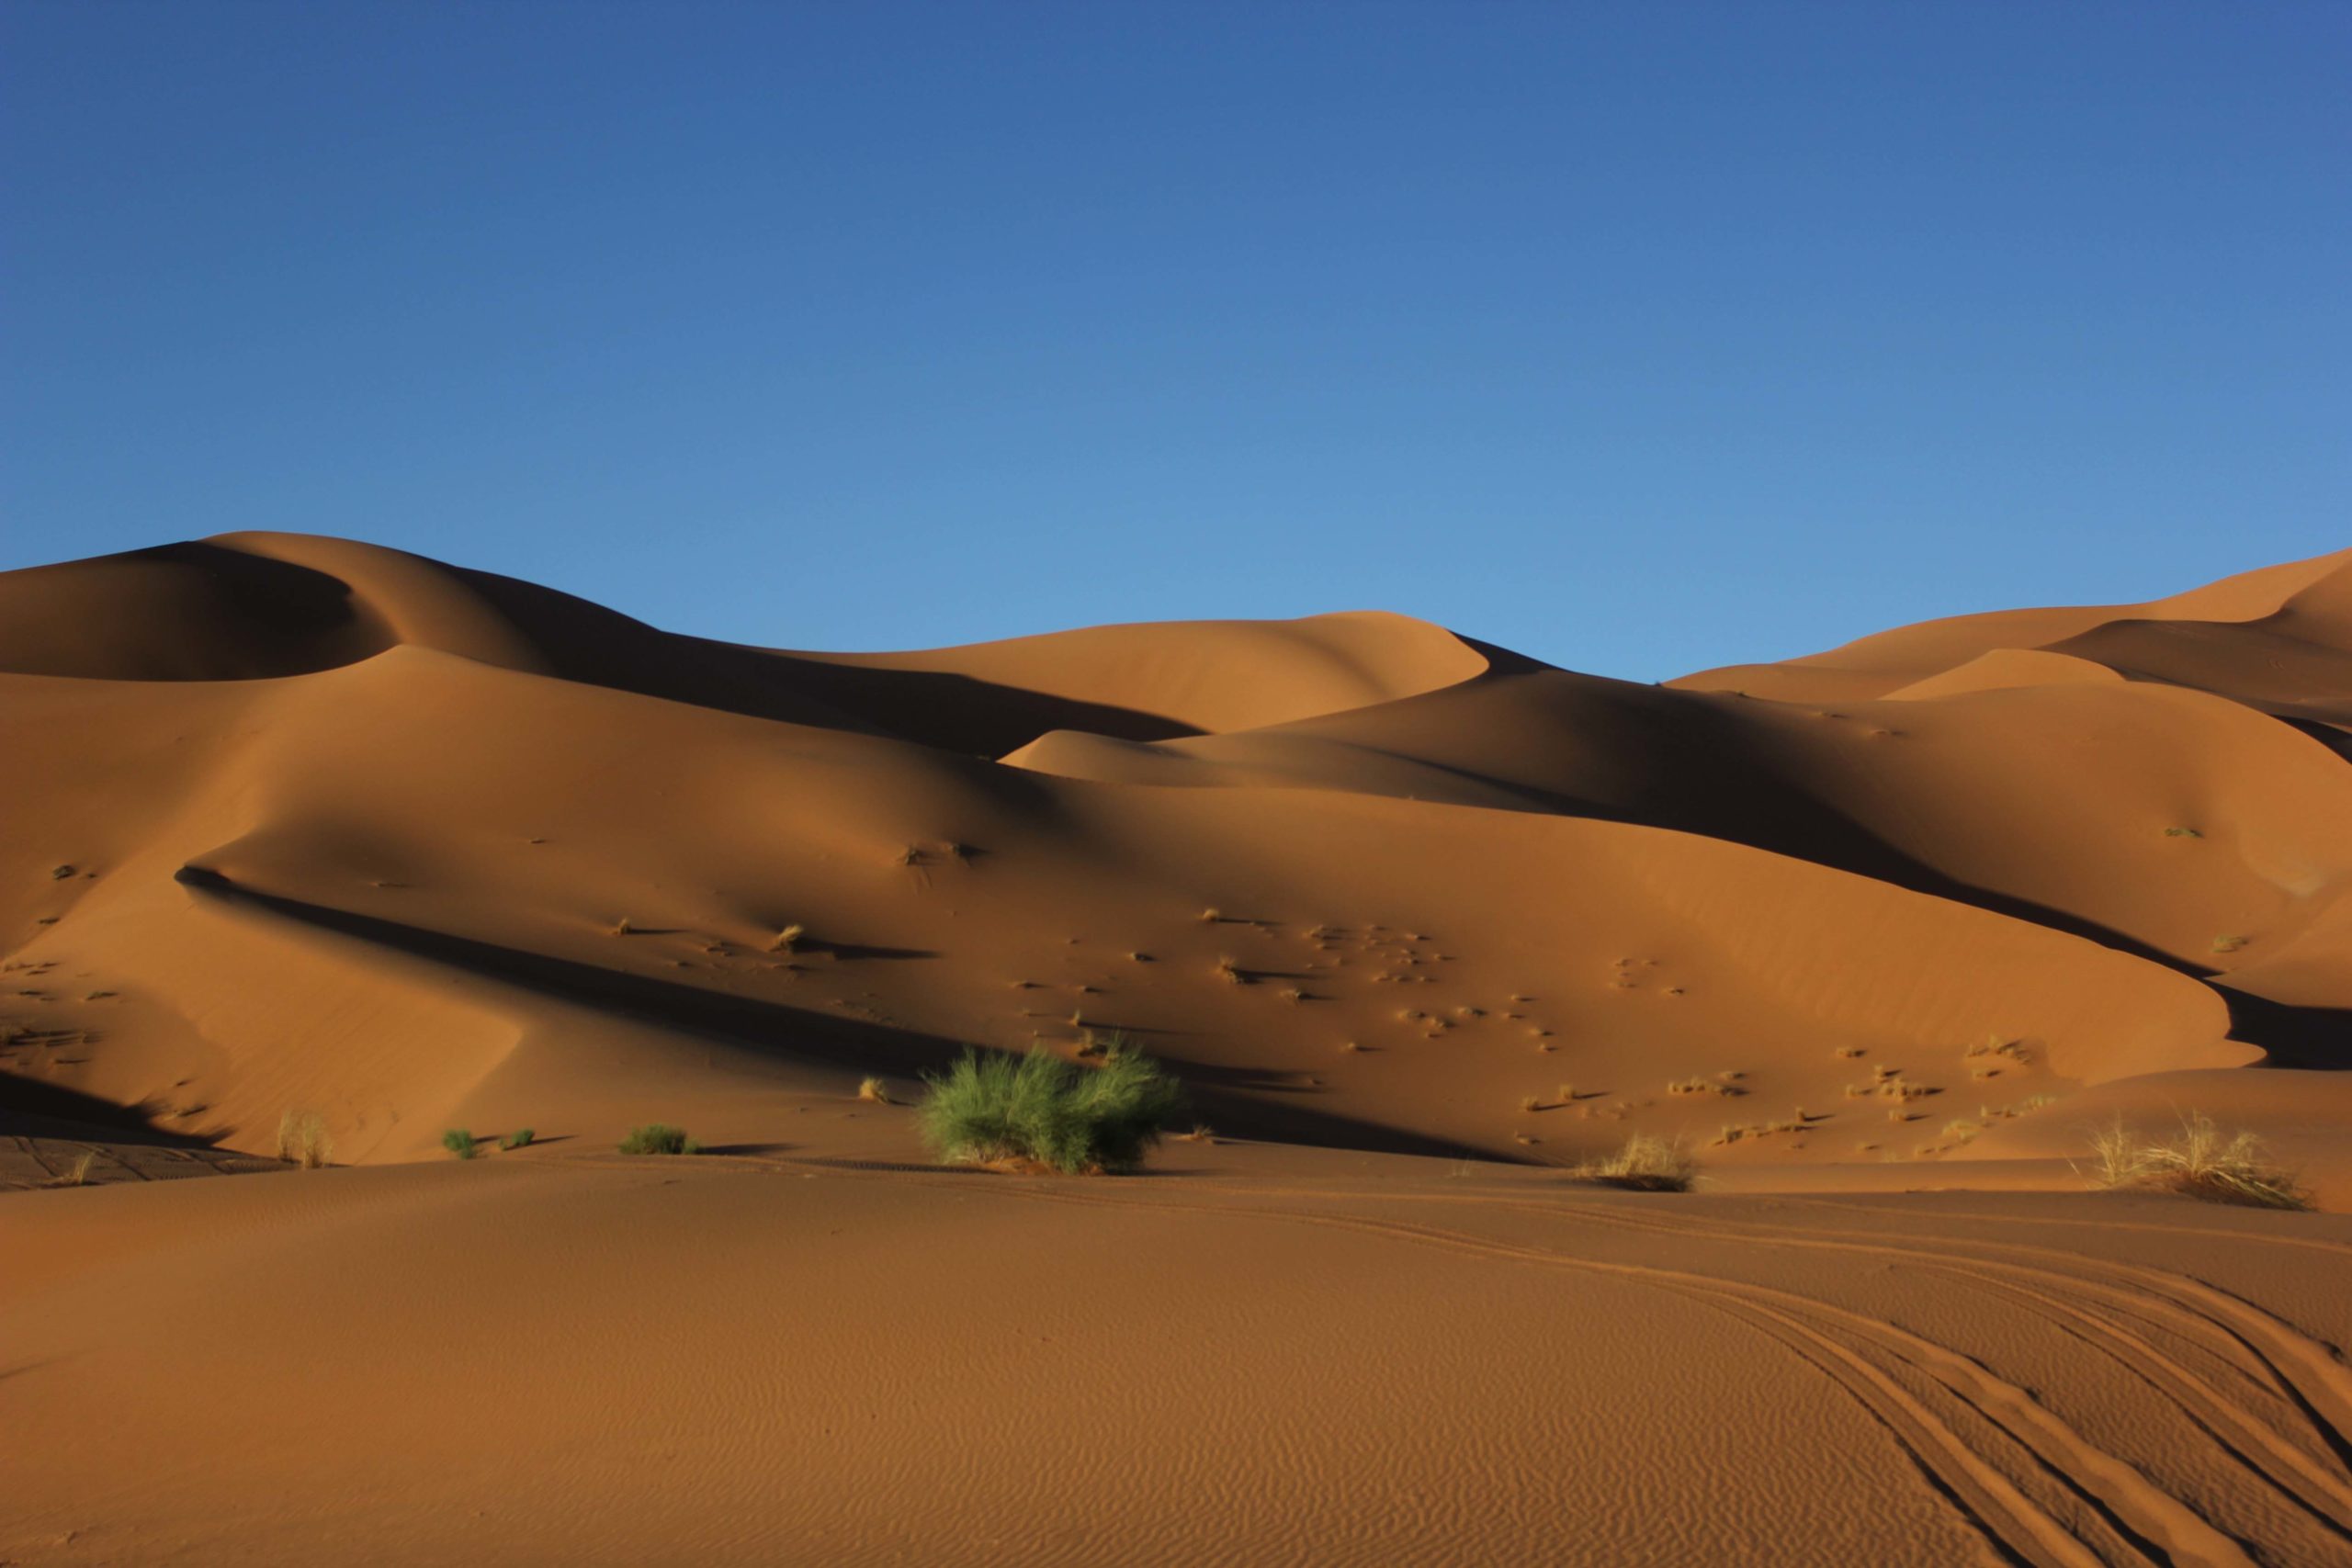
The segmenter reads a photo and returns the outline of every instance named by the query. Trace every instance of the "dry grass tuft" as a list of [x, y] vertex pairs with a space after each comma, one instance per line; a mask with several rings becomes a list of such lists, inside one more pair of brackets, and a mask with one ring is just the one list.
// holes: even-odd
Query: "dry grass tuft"
[[1860, 1047], [1849, 1045], [1836, 1047], [1835, 1055], [1840, 1058], [1849, 1059], [1858, 1057], [1863, 1054]]
[[333, 1145], [321, 1114], [311, 1111], [288, 1111], [282, 1114], [276, 1139], [276, 1154], [277, 1158], [305, 1169], [321, 1168], [331, 1163]]
[[2150, 1187], [2209, 1201], [2287, 1210], [2310, 1210], [2312, 1199], [2295, 1173], [2272, 1164], [2264, 1155], [2262, 1140], [2246, 1130], [2226, 1134], [2204, 1113], [2184, 1116], [2177, 1137], [2164, 1143], [2131, 1132], [2120, 1119], [2093, 1137], [2089, 1177], [2095, 1185], [2106, 1188]]
[[633, 934], [635, 930], [630, 919], [627, 916], [616, 920], [608, 930], [608, 934], [616, 937], [624, 937]]
[[1223, 919], [1222, 910], [1216, 907], [1210, 907], [1202, 910], [1198, 918], [1202, 923], [1217, 923]]
[[1229, 955], [1219, 957], [1216, 964], [1216, 973], [1227, 984], [1239, 986], [1247, 983], [1247, 977], [1239, 967], [1236, 959]]
[[96, 1151], [84, 1150], [66, 1172], [47, 1179], [41, 1185], [51, 1188], [81, 1187], [89, 1184], [91, 1171], [96, 1156]]
[[2213, 937], [2210, 950], [2218, 954], [2233, 953], [2247, 945], [2252, 938], [2242, 934], [2225, 934]]
[[806, 933], [805, 927], [798, 923], [792, 923], [783, 927], [769, 944], [769, 952], [791, 953]]
[[1688, 1191], [1697, 1179], [1698, 1163], [1682, 1145], [1650, 1134], [1635, 1134], [1615, 1154], [1587, 1160], [1571, 1170], [1577, 1179], [1636, 1190], [1654, 1191]]
[[883, 1105], [888, 1105], [892, 1103], [886, 1086], [879, 1077], [868, 1077], [862, 1079], [857, 1091], [857, 1098], [860, 1101]]

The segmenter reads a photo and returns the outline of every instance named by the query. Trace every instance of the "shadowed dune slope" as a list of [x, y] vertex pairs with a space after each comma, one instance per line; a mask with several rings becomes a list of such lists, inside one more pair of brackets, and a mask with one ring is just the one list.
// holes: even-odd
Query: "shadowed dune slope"
[[[2271, 570], [2128, 612], [2026, 612], [1914, 629], [1790, 666], [1785, 700], [1710, 677], [1653, 688], [1563, 671], [1395, 615], [1107, 627], [915, 654], [781, 653], [682, 637], [539, 587], [345, 540], [246, 534], [0, 577], [0, 741], [40, 765], [0, 773], [0, 1098], [69, 1095], [234, 1148], [266, 1148], [286, 1111], [321, 1114], [345, 1161], [428, 1156], [445, 1126], [552, 1119], [584, 1140], [688, 1111], [745, 1141], [878, 1073], [902, 1087], [967, 1043], [1076, 1054], [1117, 1033], [1163, 1056], [1220, 1127], [1306, 1143], [1566, 1163], [1645, 1132], [1712, 1145], [1730, 1164], [1941, 1160], [1990, 1122], [2053, 1114], [2076, 1091], [2151, 1074], [2231, 1071], [2273, 1052], [2303, 1066], [2350, 1066], [2333, 1021], [2352, 1011], [2352, 771], [2319, 736], [2345, 699], [2345, 557]], [[2139, 649], [2127, 669], [2092, 648], [2104, 637]]]

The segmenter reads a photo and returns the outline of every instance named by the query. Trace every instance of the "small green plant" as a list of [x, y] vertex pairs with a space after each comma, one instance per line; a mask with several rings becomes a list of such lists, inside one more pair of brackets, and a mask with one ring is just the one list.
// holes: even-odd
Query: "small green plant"
[[499, 1145], [502, 1150], [512, 1151], [529, 1146], [534, 1142], [535, 1133], [533, 1129], [526, 1127], [510, 1132], [501, 1138]]
[[451, 1129], [444, 1132], [441, 1142], [444, 1147], [460, 1160], [470, 1160], [477, 1156], [478, 1150], [477, 1142], [470, 1131], [463, 1129]]
[[618, 1145], [619, 1152], [631, 1155], [693, 1155], [701, 1152], [701, 1146], [689, 1137], [683, 1129], [662, 1123], [650, 1123], [635, 1127]]
[[1036, 1166], [1073, 1174], [1132, 1169], [1159, 1139], [1161, 1124], [1182, 1106], [1181, 1088], [1140, 1052], [1123, 1046], [1108, 1051], [1099, 1067], [1084, 1068], [1046, 1053], [1013, 1055], [967, 1051], [945, 1075], [927, 1079], [929, 1091], [919, 1111], [922, 1134], [939, 1157], [954, 1161]]
[[1635, 1134], [1616, 1153], [1588, 1160], [1574, 1168], [1572, 1175], [1583, 1179], [1640, 1191], [1688, 1191], [1697, 1178], [1698, 1163], [1682, 1145], [1650, 1134]]

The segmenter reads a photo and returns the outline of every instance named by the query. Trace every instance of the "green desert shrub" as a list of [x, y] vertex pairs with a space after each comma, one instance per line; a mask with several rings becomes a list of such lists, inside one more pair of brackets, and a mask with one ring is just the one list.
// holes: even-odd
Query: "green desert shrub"
[[939, 1158], [969, 1162], [1025, 1161], [1070, 1174], [1133, 1169], [1159, 1140], [1161, 1124], [1183, 1105], [1181, 1087], [1145, 1055], [1123, 1046], [1107, 1053], [1099, 1066], [1082, 1067], [1044, 1052], [1023, 1055], [967, 1051], [944, 1075], [928, 1079], [929, 1092], [919, 1111], [922, 1134]]
[[635, 1127], [618, 1145], [620, 1153], [635, 1155], [693, 1155], [700, 1152], [700, 1145], [688, 1137], [683, 1129], [661, 1123], [650, 1123]]
[[534, 1130], [526, 1127], [510, 1132], [500, 1140], [500, 1148], [510, 1151], [529, 1146], [535, 1139]]
[[451, 1129], [445, 1132], [442, 1138], [442, 1145], [460, 1160], [469, 1160], [474, 1158], [478, 1151], [476, 1139], [469, 1131], [462, 1129]]

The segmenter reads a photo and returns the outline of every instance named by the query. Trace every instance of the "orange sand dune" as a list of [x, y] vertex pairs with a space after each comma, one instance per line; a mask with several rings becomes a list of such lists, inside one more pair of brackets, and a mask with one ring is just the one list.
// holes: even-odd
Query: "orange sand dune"
[[1880, 696], [2002, 650], [2047, 650], [2104, 665], [2130, 678], [2199, 687], [2281, 715], [2342, 726], [2352, 716], [2352, 549], [2246, 573], [2145, 604], [2014, 611], [1956, 617], [1876, 634], [1828, 652], [1770, 664], [1732, 666], [1687, 676], [1672, 683], [1699, 690], [1736, 690], [1779, 700], [1845, 703]]
[[[913, 656], [783, 655], [680, 638], [538, 588], [340, 540], [243, 536], [0, 577], [10, 738], [45, 764], [6, 784], [13, 834], [0, 866], [16, 1028], [73, 1042], [0, 1054], [7, 1072], [250, 1149], [293, 1107], [323, 1112], [347, 1158], [416, 1158], [487, 1092], [573, 1108], [600, 1139], [650, 1113], [611, 1084], [665, 1081], [666, 1063], [733, 1064], [810, 1085], [931, 1068], [965, 1042], [1065, 1050], [1115, 1029], [1182, 1068], [1204, 1108], [1256, 1133], [1326, 1143], [1564, 1161], [1638, 1130], [1729, 1142], [1724, 1159], [1936, 1156], [1958, 1103], [2050, 1105], [2083, 1084], [2285, 1055], [2331, 1066], [2326, 1022], [2352, 1003], [2341, 894], [2352, 858], [2352, 774], [2328, 748], [2256, 706], [2029, 649], [1982, 678], [1831, 707], [1611, 682], [1552, 670], [1395, 615], [1106, 628]], [[2166, 602], [2169, 613], [2325, 619], [2337, 569], [2306, 562]], [[1898, 1119], [1866, 1087], [1883, 1066], [1931, 1093]], [[967, 747], [1022, 736], [999, 762]]]
[[[2265, 570], [2146, 605], [1972, 616], [1656, 687], [1569, 672], [1395, 615], [1110, 626], [902, 655], [786, 652], [682, 637], [543, 588], [345, 540], [245, 534], [0, 576], [0, 1398], [42, 1442], [0, 1520], [0, 1559], [26, 1562], [413, 1561], [471, 1546], [537, 1561], [2325, 1562], [2352, 1538], [2340, 1222], [2086, 1193], [2077, 1165], [2098, 1126], [2206, 1113], [2267, 1136], [2328, 1208], [2352, 1194], [2352, 552]], [[1171, 1145], [1156, 1179], [1078, 1184], [930, 1170], [905, 1104], [967, 1043], [1073, 1055], [1115, 1032], [1167, 1063], [1217, 1139]], [[1644, 1133], [1697, 1151], [1714, 1198], [1599, 1194], [1557, 1171]], [[342, 1171], [157, 1180], [254, 1167], [288, 1111], [322, 1121]], [[628, 1127], [678, 1122], [715, 1152], [699, 1161], [627, 1162], [608, 1151]], [[537, 1145], [458, 1167], [440, 1135], [529, 1127]], [[84, 1152], [96, 1192], [51, 1191]]]

